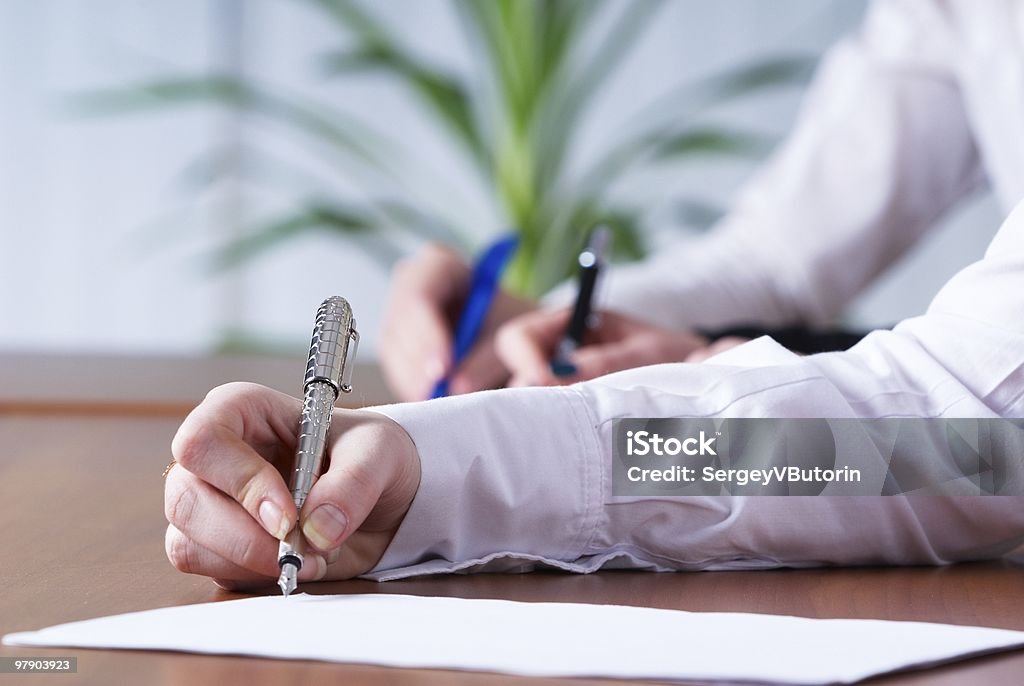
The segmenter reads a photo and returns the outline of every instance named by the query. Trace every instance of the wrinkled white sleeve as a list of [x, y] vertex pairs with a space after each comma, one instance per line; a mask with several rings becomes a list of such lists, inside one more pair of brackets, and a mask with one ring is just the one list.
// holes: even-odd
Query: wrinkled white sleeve
[[945, 497], [612, 497], [611, 421], [623, 417], [1024, 417], [1024, 203], [1008, 218], [982, 260], [961, 271], [941, 290], [925, 315], [903, 322], [892, 331], [875, 332], [849, 351], [798, 358], [764, 337], [700, 364], [660, 365], [626, 371], [569, 387], [501, 390], [377, 409], [399, 422], [416, 442], [422, 462], [421, 487], [400, 529], [371, 577], [384, 580], [437, 571], [523, 569], [538, 563], [584, 573], [609, 565], [654, 569], [710, 569], [876, 563], [940, 563], [1002, 555], [1024, 541], [1024, 498], [1005, 496]]
[[[837, 44], [823, 59], [791, 135], [739, 194], [729, 214], [703, 238], [679, 243], [643, 262], [611, 271], [601, 297], [603, 307], [676, 328], [720, 326], [742, 322], [775, 325], [797, 322], [826, 323], [884, 268], [898, 258], [944, 211], [983, 181], [983, 173], [957, 84], [946, 63], [955, 57], [948, 32], [937, 30], [934, 3], [905, 0], [872, 4], [860, 33]], [[571, 290], [564, 287], [548, 296], [550, 305], [571, 300]]]

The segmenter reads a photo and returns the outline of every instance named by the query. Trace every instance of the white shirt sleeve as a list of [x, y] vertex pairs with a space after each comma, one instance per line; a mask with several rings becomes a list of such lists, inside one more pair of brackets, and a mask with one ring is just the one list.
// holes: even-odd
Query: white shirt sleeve
[[541, 564], [584, 573], [612, 565], [654, 569], [709, 569], [877, 563], [938, 563], [998, 556], [1024, 541], [1024, 498], [1007, 496], [765, 497], [612, 497], [611, 492], [611, 421], [623, 417], [1024, 417], [1024, 203], [1008, 219], [981, 260], [957, 274], [936, 297], [925, 315], [905, 321], [891, 331], [875, 332], [849, 351], [798, 358], [764, 337], [700, 364], [672, 364], [633, 369], [569, 387], [500, 390], [378, 409], [404, 426], [416, 444], [422, 461], [422, 484], [402, 525], [371, 577], [383, 580], [439, 571], [522, 569]]
[[872, 4], [860, 33], [837, 44], [824, 57], [791, 135], [740, 193], [731, 213], [704, 238], [679, 243], [641, 263], [612, 270], [601, 298], [603, 307], [674, 327], [712, 327], [742, 322], [775, 325], [797, 322], [825, 323], [884, 268], [900, 256], [947, 208], [983, 181], [983, 173], [957, 83], [947, 61], [955, 58], [949, 32], [935, 29], [935, 3], [907, 0]]

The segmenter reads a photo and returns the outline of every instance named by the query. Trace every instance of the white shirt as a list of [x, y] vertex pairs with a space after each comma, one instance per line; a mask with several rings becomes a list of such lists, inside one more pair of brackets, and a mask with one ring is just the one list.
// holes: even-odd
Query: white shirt
[[[904, 321], [892, 331], [876, 331], [848, 352], [798, 357], [764, 337], [698, 365], [672, 364], [629, 370], [570, 387], [504, 390], [379, 409], [406, 428], [420, 452], [423, 480], [408, 515], [372, 576], [384, 580], [422, 573], [527, 568], [538, 563], [584, 573], [612, 565], [656, 569], [721, 569], [876, 563], [941, 563], [1001, 555], [1024, 542], [1024, 497], [613, 497], [611, 493], [611, 421], [621, 417], [1024, 417], [1024, 205], [1006, 220], [981, 261], [966, 267], [939, 292], [925, 315]], [[1010, 0], [893, 0], [872, 5], [861, 33], [833, 47], [823, 62], [792, 136], [742, 194], [733, 212], [705, 239], [618, 273], [606, 295], [609, 308], [681, 326], [712, 326], [737, 322], [826, 321], [954, 203], [987, 178], [1007, 210], [1024, 198], [1024, 3]]]

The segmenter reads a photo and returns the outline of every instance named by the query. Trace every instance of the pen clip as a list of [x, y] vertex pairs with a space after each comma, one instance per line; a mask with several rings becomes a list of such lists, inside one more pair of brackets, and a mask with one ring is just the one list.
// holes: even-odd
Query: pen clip
[[350, 393], [352, 390], [352, 381], [356, 354], [358, 350], [359, 340], [359, 334], [356, 328], [356, 321], [352, 319], [349, 334], [349, 344], [346, 348], [345, 358], [343, 362], [342, 376], [341, 381], [340, 390], [345, 393]]
[[578, 257], [578, 263], [581, 268], [588, 268], [596, 265], [601, 267], [605, 261], [611, 238], [611, 234], [607, 226], [601, 225], [594, 229], [589, 238], [583, 250]]

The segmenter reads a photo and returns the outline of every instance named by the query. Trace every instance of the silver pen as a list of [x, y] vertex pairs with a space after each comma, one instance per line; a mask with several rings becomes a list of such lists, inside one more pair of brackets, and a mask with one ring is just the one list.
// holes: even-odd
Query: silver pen
[[[300, 419], [294, 469], [291, 475], [290, 488], [297, 511], [300, 512], [310, 491], [320, 474], [327, 445], [327, 437], [334, 405], [340, 392], [348, 393], [352, 390], [351, 379], [359, 337], [349, 303], [341, 297], [335, 296], [324, 301], [317, 312], [303, 384], [304, 402]], [[278, 584], [285, 597], [296, 589], [298, 573], [303, 564], [302, 543], [299, 521], [280, 544], [278, 558], [280, 573]]]

